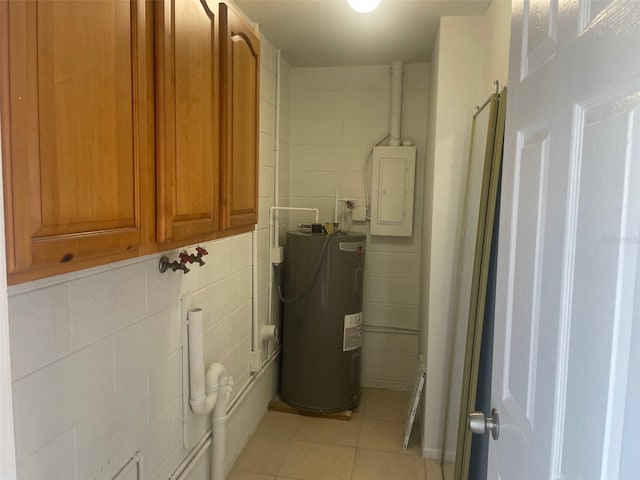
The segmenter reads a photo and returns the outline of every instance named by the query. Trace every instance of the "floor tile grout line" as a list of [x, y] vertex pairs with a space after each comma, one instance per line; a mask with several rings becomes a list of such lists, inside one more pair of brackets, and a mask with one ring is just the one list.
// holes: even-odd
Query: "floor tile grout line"
[[[396, 445], [396, 434], [387, 435], [382, 432], [383, 448], [378, 445], [363, 447], [363, 438], [365, 422], [370, 423], [401, 425], [403, 418], [393, 418], [385, 414], [379, 419], [374, 413], [379, 412], [401, 413], [400, 405], [408, 401], [408, 392], [403, 393], [378, 391], [363, 388], [363, 394], [359, 406], [353, 409], [354, 413], [351, 422], [360, 422], [352, 428], [342, 429], [337, 420], [333, 423], [324, 421], [317, 425], [322, 425], [323, 430], [318, 436], [323, 440], [319, 441], [313, 438], [314, 432], [313, 422], [308, 422], [304, 419], [279, 423], [278, 415], [267, 423], [268, 427], [267, 434], [254, 432], [252, 436], [260, 437], [262, 442], [268, 442], [276, 439], [281, 442], [283, 454], [275, 474], [250, 470], [236, 469], [241, 472], [256, 473], [267, 476], [274, 480], [285, 479], [300, 480], [318, 478], [317, 472], [298, 471], [296, 477], [281, 477], [285, 464], [291, 456], [297, 441], [306, 444], [311, 452], [315, 445], [343, 449], [350, 452], [350, 467], [343, 463], [343, 471], [350, 468], [347, 479], [372, 480], [379, 477], [375, 472], [370, 472], [373, 476], [362, 477], [363, 471], [356, 469], [359, 456], [366, 452], [376, 456], [376, 452], [388, 454], [398, 459], [413, 459], [409, 462], [414, 465], [414, 472], [422, 479], [426, 479], [428, 468], [420, 453], [412, 450], [400, 451], [401, 443], [397, 449], [384, 448], [386, 442], [389, 446]], [[338, 443], [325, 438], [345, 438], [345, 429], [349, 438], [355, 434], [355, 444]], [[268, 433], [277, 432], [281, 428], [285, 435], [273, 435]], [[416, 465], [414, 459], [418, 459], [420, 466]], [[373, 408], [373, 415], [366, 413]], [[302, 437], [307, 434], [311, 439]], [[389, 409], [385, 406], [390, 402]]]
[[381, 452], [396, 454], [406, 456], [424, 458], [417, 452], [406, 452], [394, 450], [389, 450], [380, 448], [368, 447], [358, 447], [358, 449], [366, 450], [370, 451]]
[[351, 469], [349, 477], [349, 480], [353, 480], [353, 479], [355, 472], [355, 465], [357, 457], [357, 453], [358, 451], [357, 446], [354, 450], [354, 453], [353, 458], [351, 464]]
[[423, 457], [422, 462], [424, 478], [425, 480], [429, 480], [427, 478], [427, 471], [425, 459]]

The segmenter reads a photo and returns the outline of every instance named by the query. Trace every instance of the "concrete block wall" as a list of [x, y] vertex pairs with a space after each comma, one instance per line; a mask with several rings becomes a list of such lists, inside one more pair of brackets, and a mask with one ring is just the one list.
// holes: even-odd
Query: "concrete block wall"
[[[248, 362], [251, 316], [251, 234], [205, 244], [210, 253], [203, 268], [194, 267], [188, 275], [177, 272], [158, 273], [158, 255], [10, 288], [9, 304], [16, 453], [19, 479], [61, 479], [112, 478], [136, 450], [142, 450], [148, 478], [165, 478], [188, 451], [183, 451], [182, 352], [182, 311], [180, 299], [189, 293], [191, 305], [204, 308], [206, 361], [222, 362], [236, 381], [235, 396], [249, 380]], [[207, 418], [193, 419], [187, 410], [192, 436], [187, 445], [193, 445], [208, 429]]]
[[[334, 218], [335, 188], [339, 189], [339, 197], [349, 197], [362, 206], [365, 200], [363, 180], [364, 161], [369, 148], [389, 130], [390, 100], [390, 65], [354, 67], [291, 67], [291, 132], [289, 185], [291, 206], [320, 208], [322, 222], [332, 222]], [[405, 64], [402, 124], [402, 138], [411, 140], [417, 149], [413, 236], [404, 238], [371, 236], [366, 222], [353, 222], [348, 211], [344, 217], [344, 229], [367, 233], [364, 321], [368, 327], [363, 340], [363, 385], [408, 390], [412, 388], [416, 369], [422, 208], [424, 193], [423, 183], [426, 145], [429, 64]], [[398, 327], [411, 330], [406, 333], [379, 332], [379, 327]], [[308, 215], [291, 214], [292, 224], [311, 221]], [[370, 162], [366, 172], [371, 182]]]
[[[252, 232], [203, 244], [209, 250], [205, 267], [194, 266], [189, 274], [158, 271], [159, 254], [11, 287], [9, 291], [9, 323], [17, 468], [19, 480], [60, 480], [111, 479], [138, 449], [142, 451], [146, 479], [167, 479], [209, 428], [209, 417], [195, 417], [183, 403], [183, 323], [187, 307], [202, 307], [205, 315], [205, 363], [222, 362], [235, 380], [230, 417], [227, 426], [227, 469], [231, 466], [261, 418], [277, 387], [277, 364], [271, 361], [261, 374], [250, 374], [252, 295]], [[262, 37], [259, 200], [258, 249], [258, 296], [261, 325], [267, 321], [268, 241], [268, 208], [273, 202], [275, 111], [275, 50], [266, 38]], [[195, 480], [207, 478], [209, 453], [204, 455], [190, 477]], [[263, 344], [263, 361], [275, 350]], [[164, 253], [176, 259], [178, 251]]]

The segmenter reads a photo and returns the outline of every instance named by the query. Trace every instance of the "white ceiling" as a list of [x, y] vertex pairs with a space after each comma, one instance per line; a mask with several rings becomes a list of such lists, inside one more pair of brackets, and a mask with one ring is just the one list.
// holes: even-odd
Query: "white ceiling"
[[364, 14], [353, 11], [345, 0], [235, 0], [235, 2], [252, 21], [260, 25], [260, 30], [276, 48], [280, 49], [291, 66], [343, 66], [384, 64], [396, 60], [407, 62], [429, 62], [437, 31], [440, 16], [459, 15], [482, 15], [486, 10], [491, 0], [382, 0], [378, 8], [372, 12]]

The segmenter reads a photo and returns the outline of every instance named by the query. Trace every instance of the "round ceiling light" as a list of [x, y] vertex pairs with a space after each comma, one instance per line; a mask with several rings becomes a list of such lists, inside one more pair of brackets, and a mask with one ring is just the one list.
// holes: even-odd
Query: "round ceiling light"
[[362, 13], [366, 13], [371, 11], [375, 9], [379, 4], [381, 0], [348, 0], [349, 5], [356, 11]]

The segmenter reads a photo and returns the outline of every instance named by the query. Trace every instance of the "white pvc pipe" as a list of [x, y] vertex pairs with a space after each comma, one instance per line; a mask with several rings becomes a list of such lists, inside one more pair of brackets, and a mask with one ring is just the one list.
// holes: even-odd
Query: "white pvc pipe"
[[226, 413], [228, 397], [230, 389], [228, 385], [228, 377], [225, 369], [219, 364], [214, 364], [211, 366], [220, 365], [223, 372], [219, 372], [218, 381], [215, 385], [220, 385], [223, 389], [218, 396], [218, 400], [215, 404], [213, 411], [212, 422], [213, 431], [212, 436], [213, 441], [211, 462], [212, 480], [225, 480], [225, 466], [226, 424]]
[[[278, 49], [276, 53], [276, 90], [275, 94], [276, 98], [275, 113], [275, 128], [274, 151], [275, 164], [274, 167], [274, 206], [279, 208], [280, 187], [279, 189], [280, 169], [280, 124], [281, 102], [281, 51]], [[275, 223], [279, 224], [278, 212], [276, 209], [275, 216]]]
[[395, 61], [391, 63], [391, 107], [390, 130], [389, 146], [401, 146], [401, 127], [402, 105], [403, 71], [403, 64], [399, 61]]
[[[276, 53], [275, 120], [274, 159], [274, 205], [276, 208], [280, 206], [280, 126], [281, 104], [281, 51], [279, 48]], [[272, 245], [279, 246], [279, 218], [278, 210], [274, 211], [270, 210], [269, 221], [269, 253], [270, 259], [268, 283], [268, 301], [267, 324], [273, 324], [273, 314], [272, 310], [273, 306], [272, 292], [272, 288], [274, 277], [274, 267], [271, 260]], [[278, 226], [275, 230], [276, 234], [276, 239], [274, 243], [272, 235], [274, 231], [273, 222]], [[267, 345], [267, 359], [271, 353], [269, 344]], [[272, 223], [272, 214], [274, 218]]]
[[[189, 454], [168, 478], [168, 480], [186, 480], [202, 455], [212, 445], [213, 427], [207, 431], [207, 432], [198, 442]], [[251, 393], [257, 381], [261, 379], [265, 372], [276, 360], [280, 351], [280, 347], [276, 347], [276, 349], [263, 365], [262, 369], [254, 375], [250, 377], [236, 396], [231, 405], [227, 404], [228, 411], [227, 418], [232, 417], [241, 405]]]
[[203, 325], [202, 310], [199, 308], [195, 308], [188, 311], [189, 372], [190, 388], [190, 406], [196, 415], [207, 415], [213, 407], [213, 404], [207, 406], [207, 400], [205, 390], [204, 355]]
[[270, 209], [270, 231], [269, 235], [271, 244], [269, 248], [279, 248], [279, 226], [276, 222], [276, 217], [275, 213], [280, 210], [289, 211], [304, 211], [315, 212], [315, 223], [319, 223], [319, 208], [286, 207], [272, 206]]
[[262, 342], [274, 341], [277, 345], [278, 341], [278, 330], [276, 325], [263, 325], [260, 330], [260, 338]]
[[207, 396], [215, 397], [212, 419], [212, 441], [213, 439], [211, 464], [212, 480], [225, 480], [225, 466], [224, 462], [225, 458], [226, 432], [226, 412], [228, 399], [231, 388], [231, 380], [226, 371], [225, 367], [219, 363], [213, 363], [208, 369], [206, 374]]
[[274, 261], [272, 255], [273, 249], [279, 248], [279, 233], [277, 224], [274, 225], [276, 217], [274, 213], [280, 210], [291, 211], [307, 211], [315, 213], [315, 223], [319, 223], [319, 209], [315, 208], [283, 207], [273, 206], [270, 208], [269, 223], [269, 240], [270, 244], [269, 248], [270, 262], [268, 286], [268, 315], [267, 324], [272, 324], [273, 294], [273, 281], [274, 283], [273, 269]]
[[252, 233], [252, 327], [251, 334], [252, 332], [251, 352], [257, 352], [261, 349], [258, 343], [258, 333], [259, 297], [258, 292], [259, 288], [258, 281], [258, 235], [257, 224]]
[[228, 399], [232, 384], [232, 380], [228, 375], [224, 366], [219, 363], [212, 363], [204, 374], [203, 347], [202, 309], [195, 308], [188, 311], [189, 331], [189, 348], [190, 404], [192, 409], [196, 415], [206, 415], [213, 411], [212, 420], [212, 437], [213, 441], [211, 463], [212, 480], [224, 480], [225, 476], [225, 447], [226, 411]]

